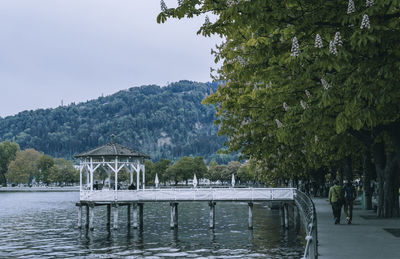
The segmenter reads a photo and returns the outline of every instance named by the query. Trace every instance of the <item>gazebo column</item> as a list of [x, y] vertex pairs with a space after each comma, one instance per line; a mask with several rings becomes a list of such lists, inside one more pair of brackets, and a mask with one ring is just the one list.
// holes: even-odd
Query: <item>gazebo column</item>
[[116, 157], [115, 160], [115, 172], [114, 170], [115, 178], [115, 191], [117, 191], [118, 181], [118, 170], [119, 172], [118, 167], [118, 157]]
[[145, 166], [144, 165], [140, 166], [142, 167], [142, 177], [143, 191], [145, 188]]
[[118, 172], [114, 172], [115, 176], [114, 182], [115, 180], [114, 189], [116, 192], [118, 189]]
[[133, 182], [133, 171], [130, 171], [130, 186]]
[[93, 191], [93, 177], [94, 179], [93, 174], [94, 170], [93, 169], [93, 160], [94, 159], [90, 158], [90, 190]]
[[137, 183], [136, 189], [139, 190], [140, 188], [140, 169], [138, 164], [137, 169], [135, 169], [136, 173]]
[[106, 171], [107, 173], [108, 185], [108, 189], [111, 189], [111, 171], [108, 167]]
[[83, 166], [81, 165], [79, 166], [80, 172], [80, 191], [82, 191], [82, 176]]
[[89, 186], [90, 182], [90, 175], [88, 170], [86, 170], [86, 185]]

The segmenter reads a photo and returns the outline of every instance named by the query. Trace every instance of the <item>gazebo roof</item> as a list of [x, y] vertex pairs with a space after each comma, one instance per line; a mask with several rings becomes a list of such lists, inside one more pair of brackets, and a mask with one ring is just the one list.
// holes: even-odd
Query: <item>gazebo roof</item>
[[139, 158], [150, 159], [150, 156], [147, 155], [121, 145], [112, 141], [112, 142], [85, 152], [78, 154], [73, 157], [78, 158], [84, 158], [86, 157], [99, 158], [103, 157], [108, 158], [112, 157], [127, 158], [131, 157], [132, 158]]

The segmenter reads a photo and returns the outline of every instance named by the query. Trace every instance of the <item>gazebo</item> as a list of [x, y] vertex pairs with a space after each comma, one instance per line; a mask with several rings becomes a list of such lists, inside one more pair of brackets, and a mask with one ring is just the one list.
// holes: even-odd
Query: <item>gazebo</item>
[[[114, 188], [116, 192], [118, 189], [118, 173], [124, 168], [126, 168], [130, 174], [130, 184], [133, 185], [133, 173], [136, 172], [136, 189], [139, 190], [141, 185], [144, 190], [145, 188], [145, 170], [144, 159], [150, 159], [149, 156], [119, 144], [114, 141], [114, 136], [112, 136], [112, 140], [110, 143], [76, 155], [74, 157], [80, 160], [79, 170], [80, 168], [80, 191], [82, 192], [84, 188], [82, 181], [82, 174], [86, 171], [86, 188], [93, 192], [94, 184], [94, 174], [99, 168], [103, 168], [107, 172], [108, 186], [110, 188], [111, 177], [112, 171], [114, 174]], [[140, 172], [142, 172], [142, 179], [140, 179]]]

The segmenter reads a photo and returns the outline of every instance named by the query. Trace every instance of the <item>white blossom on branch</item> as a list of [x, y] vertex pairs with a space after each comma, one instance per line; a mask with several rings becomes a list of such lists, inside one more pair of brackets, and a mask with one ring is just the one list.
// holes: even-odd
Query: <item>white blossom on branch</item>
[[299, 56], [299, 50], [300, 52], [299, 45], [298, 41], [296, 37], [294, 37], [292, 41], [292, 45], [291, 52], [290, 56], [295, 56], [295, 57]]
[[347, 14], [348, 14], [352, 13], [356, 11], [355, 9], [355, 5], [353, 0], [349, 0], [348, 5]]
[[323, 46], [322, 40], [320, 35], [318, 34], [316, 34], [315, 41], [315, 47], [318, 48], [322, 48]]
[[241, 66], [245, 66], [247, 64], [245, 60], [240, 56], [238, 56], [237, 59], [239, 62]]
[[275, 121], [277, 125], [278, 128], [280, 128], [284, 125], [277, 119], [275, 119]]
[[288, 112], [289, 107], [285, 101], [283, 104], [283, 107], [286, 112], [287, 110]]
[[329, 52], [334, 55], [337, 55], [338, 54], [336, 46], [334, 42], [335, 41], [330, 41], [329, 46]]
[[311, 93], [307, 90], [305, 90], [305, 93], [308, 98], [312, 97], [311, 96]]
[[324, 89], [327, 90], [331, 87], [330, 86], [327, 82], [326, 80], [322, 79], [321, 78], [321, 82]]
[[300, 103], [302, 107], [304, 110], [308, 108], [308, 107], [307, 103], [302, 100], [301, 99]]
[[366, 0], [366, 7], [370, 7], [374, 5], [374, 0]]
[[360, 29], [370, 29], [370, 25], [369, 16], [366, 14], [364, 14], [361, 24]]
[[336, 32], [335, 35], [334, 40], [334, 44], [338, 46], [342, 46], [343, 43], [341, 37], [340, 32]]
[[165, 0], [161, 0], [160, 3], [161, 10], [164, 12], [168, 9], [164, 1]]
[[211, 25], [211, 23], [208, 16], [206, 16], [205, 19], [204, 27], [205, 25], [206, 27]]

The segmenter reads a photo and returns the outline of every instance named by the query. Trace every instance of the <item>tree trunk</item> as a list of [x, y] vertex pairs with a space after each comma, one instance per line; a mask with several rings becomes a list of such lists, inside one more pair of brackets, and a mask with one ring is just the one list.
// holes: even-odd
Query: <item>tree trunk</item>
[[364, 203], [364, 208], [368, 210], [372, 210], [372, 194], [371, 183], [372, 169], [373, 171], [370, 151], [366, 151], [363, 163], [363, 183]]
[[385, 171], [384, 195], [384, 217], [388, 218], [389, 217], [398, 217], [399, 215], [398, 189], [397, 173], [397, 162], [393, 153], [387, 154], [387, 161]]
[[347, 156], [345, 161], [344, 170], [344, 179], [345, 179], [350, 182], [351, 181], [353, 180], [353, 174], [352, 165], [352, 161], [351, 156]]
[[376, 143], [373, 148], [375, 165], [378, 181], [378, 201], [377, 216], [379, 217], [383, 217], [384, 191], [383, 193], [384, 187], [384, 173], [385, 163], [384, 144], [382, 143]]
[[379, 195], [378, 212], [378, 216], [387, 218], [394, 217], [398, 217], [400, 213], [399, 209], [398, 190], [399, 186], [397, 161], [394, 152], [388, 153], [390, 154], [385, 154], [384, 145], [383, 143], [379, 143], [375, 145], [374, 150], [375, 165], [378, 176], [379, 184]]
[[7, 186], [7, 183], [4, 173], [0, 173], [2, 181], [2, 186], [5, 187]]
[[344, 181], [343, 177], [344, 173], [343, 175], [344, 168], [342, 167], [340, 167], [338, 171], [337, 178], [338, 180], [340, 185], [343, 185], [343, 179]]

